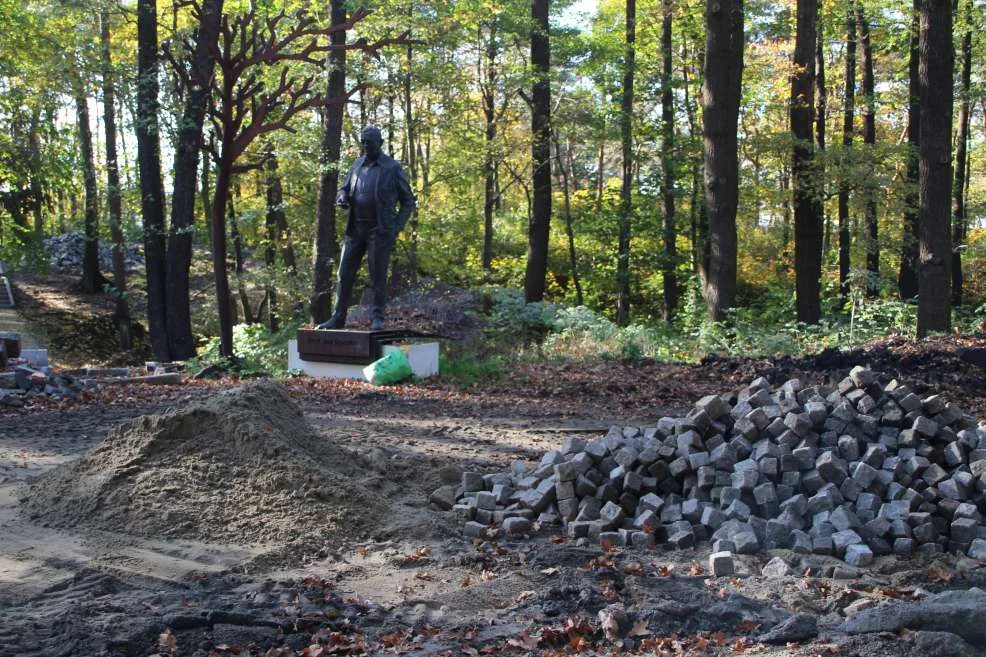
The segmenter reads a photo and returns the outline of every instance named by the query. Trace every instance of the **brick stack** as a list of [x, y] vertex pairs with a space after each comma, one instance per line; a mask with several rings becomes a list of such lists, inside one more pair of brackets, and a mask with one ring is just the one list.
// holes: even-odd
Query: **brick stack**
[[750, 554], [762, 549], [787, 548], [800, 553], [835, 555], [854, 565], [868, 565], [876, 555], [955, 551], [986, 559], [983, 492], [986, 488], [986, 428], [937, 394], [923, 398], [895, 380], [884, 384], [879, 374], [857, 366], [836, 386], [805, 386], [795, 378], [775, 389], [762, 377], [738, 392], [702, 398], [684, 418], [663, 417], [652, 427], [612, 427], [605, 437], [590, 441], [572, 436], [530, 470], [517, 461], [508, 473], [464, 473], [461, 486], [436, 490], [431, 501], [464, 517], [466, 535], [484, 536], [492, 526], [501, 526], [508, 535], [527, 535], [535, 523], [562, 523], [572, 539], [584, 538], [606, 545], [648, 548], [660, 543], [678, 549], [712, 541], [714, 550]]

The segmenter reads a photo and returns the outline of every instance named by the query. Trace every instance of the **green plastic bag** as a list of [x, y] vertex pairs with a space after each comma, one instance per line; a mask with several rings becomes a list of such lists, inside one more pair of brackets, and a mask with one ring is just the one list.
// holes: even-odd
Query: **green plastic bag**
[[364, 368], [363, 373], [366, 379], [374, 385], [384, 385], [398, 382], [412, 376], [411, 366], [403, 350], [396, 349], [389, 352], [384, 356]]

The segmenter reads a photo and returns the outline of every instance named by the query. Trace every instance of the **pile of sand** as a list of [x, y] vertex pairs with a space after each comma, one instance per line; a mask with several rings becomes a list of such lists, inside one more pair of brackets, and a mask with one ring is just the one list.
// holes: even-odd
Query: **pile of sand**
[[149, 537], [166, 537], [251, 544], [287, 542], [300, 537], [341, 533], [357, 536], [378, 522], [387, 504], [362, 486], [372, 465], [365, 459], [316, 436], [282, 386], [271, 382], [262, 382], [225, 392], [180, 410], [140, 417], [113, 429], [104, 441], [83, 457], [47, 473], [29, 490], [23, 509], [35, 520], [56, 528], [82, 526]]

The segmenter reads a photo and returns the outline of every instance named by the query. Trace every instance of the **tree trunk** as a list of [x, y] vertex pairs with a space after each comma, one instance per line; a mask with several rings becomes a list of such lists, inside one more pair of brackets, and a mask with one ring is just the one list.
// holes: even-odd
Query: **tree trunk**
[[951, 326], [950, 266], [951, 262], [950, 210], [951, 162], [950, 146], [953, 102], [952, 4], [946, 0], [923, 0], [921, 11], [920, 46], [921, 54], [920, 76], [921, 80], [920, 99], [921, 128], [920, 145], [920, 183], [921, 205], [919, 257], [919, 285], [917, 334], [920, 339], [935, 331], [948, 331]]
[[167, 334], [165, 297], [166, 277], [164, 217], [164, 197], [161, 169], [158, 118], [158, 49], [156, 3], [152, 0], [137, 0], [138, 94], [136, 132], [141, 189], [141, 203], [144, 231], [145, 262], [147, 283], [147, 313], [152, 351], [156, 359], [167, 362], [171, 360]]
[[825, 74], [824, 31], [825, 22], [821, 12], [821, 4], [820, 0], [816, 25], [815, 72], [815, 86], [817, 94], [817, 100], [815, 112], [815, 147], [817, 155], [814, 164], [817, 173], [819, 201], [823, 230], [822, 253], [823, 262], [830, 246], [830, 236], [831, 230], [829, 218], [826, 212], [825, 203], [827, 196], [827, 188], [826, 167], [824, 153], [826, 147], [827, 93]]
[[636, 0], [626, 0], [625, 11], [625, 45], [623, 67], [623, 78], [620, 120], [622, 152], [622, 170], [621, 201], [617, 258], [617, 296], [616, 323], [621, 326], [627, 326], [630, 318], [630, 271], [629, 267], [633, 212], [632, 192], [634, 167], [633, 152], [633, 101], [634, 97]]
[[676, 178], [675, 155], [675, 132], [672, 77], [672, 26], [673, 4], [671, 0], [662, 0], [662, 74], [661, 78], [662, 96], [662, 136], [661, 157], [663, 173], [661, 193], [663, 201], [663, 277], [664, 319], [669, 322], [674, 318], [678, 304], [677, 262], [678, 257], [676, 243], [677, 236], [674, 187]]
[[[404, 79], [403, 92], [404, 112], [406, 124], [406, 134], [408, 146], [408, 163], [412, 188], [417, 185], [419, 171], [417, 154], [418, 140], [412, 101], [413, 65], [413, 42], [409, 40], [405, 52], [407, 70]], [[417, 207], [412, 212], [408, 222], [408, 239], [409, 244], [407, 270], [412, 281], [417, 280], [418, 262], [418, 251], [417, 236], [418, 230]], [[409, 2], [407, 10], [409, 25], [413, 23], [414, 18], [413, 14], [414, 4]], [[395, 257], [392, 264], [396, 272], [401, 265]]]
[[847, 169], [851, 160], [849, 154], [853, 144], [855, 115], [855, 86], [856, 64], [856, 23], [854, 1], [850, 0], [846, 16], [846, 42], [844, 103], [841, 162], [839, 176], [838, 208], [840, 308], [846, 308], [850, 291], [849, 285], [851, 242], [849, 209], [850, 187], [850, 175]]
[[283, 205], [283, 198], [276, 154], [272, 147], [268, 144], [266, 151], [266, 210], [265, 225], [267, 236], [267, 245], [265, 251], [265, 264], [267, 268], [267, 278], [268, 282], [266, 291], [268, 328], [271, 332], [276, 332], [278, 328], [277, 311], [277, 287], [274, 282], [274, 273], [277, 249], [280, 239], [279, 225], [284, 218]]
[[[860, 2], [856, 7], [858, 30], [859, 50], [861, 55], [863, 107], [863, 140], [866, 153], [866, 162], [869, 168], [876, 166], [875, 147], [876, 136], [875, 121], [875, 95], [873, 65], [873, 57], [868, 22], [865, 15], [863, 6]], [[867, 291], [870, 296], [875, 296], [879, 293], [880, 281], [880, 249], [877, 216], [877, 195], [876, 178], [871, 172], [866, 172], [864, 185], [865, 205]]]
[[704, 292], [710, 317], [717, 321], [724, 320], [726, 310], [735, 304], [737, 268], [737, 239], [736, 218], [738, 199], [737, 125], [741, 93], [744, 41], [743, 0], [706, 0], [706, 59], [703, 89], [703, 133], [705, 148], [705, 189], [709, 228], [709, 252], [707, 281]]
[[237, 217], [232, 197], [228, 201], [228, 215], [230, 227], [230, 234], [233, 243], [234, 267], [234, 273], [237, 285], [237, 290], [241, 305], [243, 309], [244, 323], [250, 324], [254, 323], [254, 316], [245, 283], [245, 270], [241, 234], [239, 230]]
[[[701, 163], [697, 160], [692, 162], [691, 194], [689, 208], [689, 238], [691, 242], [691, 269], [693, 274], [699, 274], [703, 279], [702, 284], [703, 288], [707, 269], [703, 264], [703, 257], [707, 232], [707, 216], [704, 209], [705, 205], [702, 178]], [[683, 84], [685, 111], [689, 128], [689, 140], [694, 143], [697, 139], [697, 129], [696, 108], [690, 96], [689, 66], [687, 48], [683, 55]]]
[[214, 51], [217, 47], [224, 0], [203, 0], [196, 36], [195, 48], [189, 68], [189, 82], [178, 130], [175, 158], [171, 218], [168, 242], [166, 302], [167, 310], [169, 347], [173, 359], [185, 359], [195, 356], [195, 344], [191, 325], [189, 276], [192, 254], [192, 246], [198, 162], [203, 140], [203, 127], [215, 65]]
[[903, 221], [901, 255], [898, 282], [899, 295], [902, 300], [911, 300], [918, 295], [918, 254], [920, 214], [919, 176], [920, 120], [920, 0], [913, 0], [911, 30], [909, 44], [909, 90], [907, 138], [908, 146], [906, 174], [906, 191]]
[[[219, 323], [220, 347], [220, 356], [230, 359], [234, 359], [233, 342], [233, 313], [226, 261], [227, 255], [227, 248], [225, 224], [225, 212], [227, 205], [231, 175], [231, 163], [221, 157], [217, 167], [212, 213], [213, 271], [214, 275]], [[223, 152], [228, 153], [228, 145], [223, 144]]]
[[[310, 302], [312, 319], [316, 324], [326, 321], [331, 311], [331, 299], [334, 269], [339, 257], [339, 249], [336, 226], [336, 212], [335, 199], [338, 191], [339, 171], [345, 103], [331, 103], [323, 109], [324, 131], [321, 146], [320, 158], [321, 170], [319, 178], [317, 201], [317, 221], [313, 268], [313, 290]], [[346, 52], [341, 48], [329, 53], [326, 62], [329, 71], [326, 98], [338, 98], [345, 94], [346, 76]], [[345, 0], [331, 0], [331, 25], [340, 25], [346, 21]], [[346, 41], [346, 30], [337, 30], [331, 34], [331, 43], [342, 46]]]
[[85, 241], [83, 257], [83, 270], [80, 286], [81, 291], [86, 294], [101, 292], [101, 283], [102, 277], [99, 270], [98, 253], [98, 196], [93, 149], [93, 140], [89, 120], [88, 100], [83, 92], [81, 82], [75, 92], [79, 146], [82, 160], [84, 187], [84, 227]]
[[595, 183], [595, 192], [594, 207], [596, 213], [600, 213], [602, 209], [605, 179], [604, 171], [605, 163], [605, 122], [600, 133], [597, 164], [597, 173]]
[[107, 189], [106, 194], [113, 250], [113, 257], [115, 309], [114, 319], [117, 325], [121, 350], [129, 350], [132, 346], [131, 319], [126, 294], [127, 284], [126, 279], [125, 246], [122, 229], [122, 206], [120, 181], [116, 143], [117, 137], [115, 95], [115, 87], [110, 48], [110, 29], [108, 12], [104, 11], [100, 15], [103, 74], [103, 95]]
[[[492, 268], [494, 228], [493, 224], [496, 200], [496, 192], [495, 141], [497, 132], [495, 94], [498, 74], [497, 67], [498, 50], [496, 21], [492, 21], [489, 26], [490, 31], [484, 54], [480, 60], [480, 71], [485, 74], [480, 79], [485, 125], [484, 192], [484, 232], [482, 258], [482, 267], [484, 272], [489, 273]], [[485, 54], [485, 66], [481, 63]]]
[[573, 283], [575, 287], [578, 307], [584, 305], [584, 297], [577, 265], [577, 259], [571, 210], [571, 204], [569, 186], [569, 170], [563, 160], [557, 132], [553, 130], [553, 136], [557, 163], [562, 185], [564, 208], [565, 227], [568, 244], [569, 258]]
[[796, 314], [798, 322], [817, 324], [820, 319], [820, 290], [823, 225], [822, 205], [814, 155], [812, 122], [814, 106], [815, 60], [818, 0], [797, 0], [797, 28], [791, 84], [790, 124], [794, 142], [792, 158], [795, 240]]
[[953, 220], [951, 278], [952, 306], [962, 306], [963, 288], [963, 279], [960, 247], [965, 243], [967, 221], [966, 216], [965, 195], [967, 176], [967, 148], [969, 139], [972, 47], [972, 19], [971, 0], [967, 0], [965, 7], [965, 19], [967, 23], [963, 37], [962, 46], [963, 64], [961, 74], [959, 102], [958, 131], [956, 138], [955, 171], [952, 189], [952, 216]]
[[551, 201], [550, 125], [551, 121], [550, 84], [549, 0], [532, 0], [531, 63], [534, 74], [532, 93], [532, 176], [533, 194], [528, 234], [529, 239], [524, 288], [526, 302], [543, 301], [546, 281], [551, 212]]

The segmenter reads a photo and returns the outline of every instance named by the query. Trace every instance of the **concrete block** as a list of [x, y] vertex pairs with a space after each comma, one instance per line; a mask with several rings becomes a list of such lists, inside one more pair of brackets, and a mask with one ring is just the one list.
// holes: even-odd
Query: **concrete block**
[[716, 551], [711, 554], [709, 558], [709, 570], [713, 577], [719, 577], [733, 575], [735, 571], [734, 562], [732, 552], [728, 551]]

